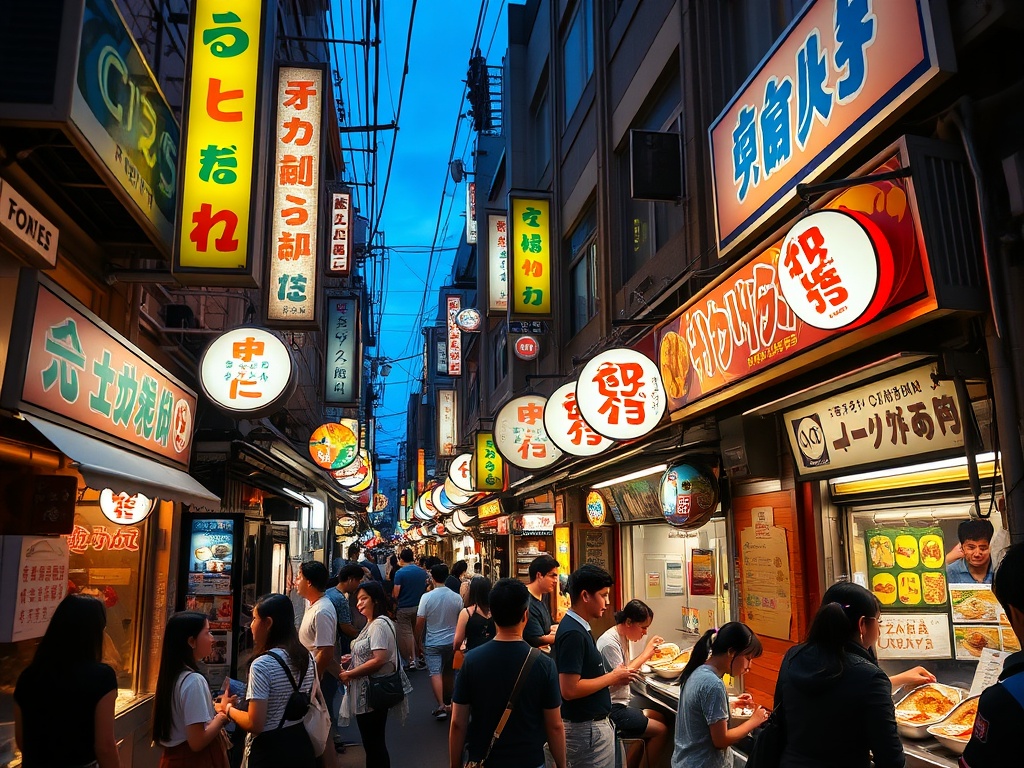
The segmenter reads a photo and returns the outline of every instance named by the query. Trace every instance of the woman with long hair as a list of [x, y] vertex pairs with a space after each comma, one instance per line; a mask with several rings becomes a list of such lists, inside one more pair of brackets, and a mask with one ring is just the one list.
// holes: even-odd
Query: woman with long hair
[[349, 688], [338, 720], [346, 725], [348, 717], [355, 716], [366, 756], [366, 765], [370, 768], [390, 768], [391, 764], [385, 738], [389, 709], [374, 710], [368, 703], [367, 694], [371, 677], [390, 675], [399, 669], [407, 697], [397, 706], [403, 719], [408, 711], [408, 694], [412, 690], [400, 661], [395, 624], [388, 615], [388, 601], [380, 584], [374, 581], [360, 583], [357, 593], [357, 609], [368, 621], [351, 645], [352, 654], [341, 659], [346, 668], [340, 673], [339, 680]]
[[898, 734], [890, 680], [878, 666], [873, 648], [879, 636], [880, 603], [870, 591], [856, 584], [844, 582], [835, 584], [827, 590], [804, 643], [790, 649], [783, 659], [775, 692], [775, 706], [782, 709], [786, 737], [780, 765], [786, 768], [866, 768], [873, 763], [876, 768], [901, 768], [906, 761]]
[[288, 705], [294, 691], [292, 680], [311, 700], [316, 671], [312, 657], [299, 640], [295, 624], [294, 608], [289, 598], [279, 593], [260, 597], [254, 607], [251, 626], [256, 654], [250, 666], [247, 696], [247, 710], [243, 711], [228, 704], [224, 709], [230, 719], [247, 732], [246, 749], [248, 768], [314, 768], [316, 760], [313, 746], [302, 720], [306, 712], [290, 712]]
[[[117, 680], [113, 668], [101, 662], [106, 622], [106, 611], [102, 600], [82, 594], [68, 594], [56, 607], [32, 661], [18, 677], [14, 694], [15, 740], [22, 753], [22, 765], [26, 768], [47, 768], [51, 766], [92, 766], [100, 768], [121, 768], [114, 732], [114, 712], [117, 693]], [[74, 703], [75, 716], [56, 719], [57, 699]]]
[[729, 708], [727, 692], [722, 679], [726, 673], [735, 678], [744, 674], [751, 668], [751, 661], [762, 654], [762, 644], [753, 631], [743, 623], [730, 621], [717, 630], [707, 630], [693, 648], [690, 658], [681, 675], [680, 692], [675, 732], [675, 745], [671, 763], [672, 768], [729, 768], [734, 764], [731, 746], [767, 720], [767, 711], [758, 706], [749, 720], [734, 728], [728, 728]]
[[489, 597], [492, 585], [489, 580], [481, 578], [473, 578], [470, 582], [467, 607], [460, 611], [456, 627], [454, 642], [455, 651], [462, 650], [469, 651], [481, 645], [495, 636], [495, 626], [490, 614], [489, 605]]
[[228, 762], [225, 726], [230, 722], [225, 710], [229, 701], [223, 698], [214, 706], [207, 680], [198, 670], [197, 661], [211, 655], [213, 643], [207, 616], [198, 612], [187, 611], [174, 614], [168, 621], [164, 634], [153, 712], [153, 740], [164, 747], [160, 768], [228, 768]]
[[[643, 641], [653, 620], [653, 612], [648, 605], [636, 598], [623, 605], [622, 609], [614, 614], [615, 624], [598, 638], [597, 647], [609, 672], [622, 665], [632, 670], [638, 669], [652, 657], [663, 640], [661, 636], [652, 636], [642, 651], [635, 657], [630, 658], [630, 642], [639, 643]], [[656, 765], [668, 738], [668, 728], [661, 713], [652, 709], [641, 709], [630, 705], [632, 698], [630, 686], [627, 684], [610, 688], [612, 704], [611, 720], [620, 739], [643, 739], [646, 743], [647, 762]], [[640, 743], [635, 743], [627, 755], [627, 768], [638, 768], [642, 753]]]

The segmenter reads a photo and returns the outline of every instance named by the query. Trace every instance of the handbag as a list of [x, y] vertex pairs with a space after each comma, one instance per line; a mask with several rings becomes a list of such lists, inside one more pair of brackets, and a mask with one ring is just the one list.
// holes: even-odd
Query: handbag
[[328, 708], [316, 676], [315, 659], [310, 655], [307, 670], [313, 669], [313, 684], [309, 695], [299, 689], [304, 679], [304, 672], [297, 684], [288, 666], [277, 654], [267, 653], [279, 663], [284, 670], [293, 689], [284, 710], [278, 729], [282, 727], [285, 721], [301, 719], [312, 744], [316, 757], [321, 756], [325, 750], [331, 724]]
[[[375, 677], [371, 675], [368, 680], [367, 695], [367, 703], [374, 710], [387, 710], [398, 704], [405, 698], [404, 683], [402, 679], [400, 663], [395, 659], [396, 670], [392, 673]], [[386, 621], [395, 635], [396, 649], [397, 658], [397, 634], [393, 625]]]
[[747, 768], [778, 768], [786, 742], [786, 732], [783, 708], [781, 702], [772, 712], [757, 732], [747, 760]]
[[464, 768], [484, 768], [487, 760], [495, 744], [505, 727], [514, 707], [529, 672], [541, 652], [536, 648], [531, 648], [520, 671], [505, 709], [497, 725], [484, 757], [480, 760], [467, 762]]

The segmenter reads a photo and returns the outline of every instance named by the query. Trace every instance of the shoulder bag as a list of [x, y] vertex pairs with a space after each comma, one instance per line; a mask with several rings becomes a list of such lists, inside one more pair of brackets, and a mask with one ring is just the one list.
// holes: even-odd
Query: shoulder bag
[[283, 659], [273, 653], [267, 653], [279, 663], [284, 670], [293, 689], [286, 704], [278, 730], [282, 727], [286, 720], [301, 720], [310, 738], [316, 757], [321, 756], [325, 750], [331, 724], [327, 705], [320, 688], [316, 673], [315, 659], [310, 654], [307, 672], [312, 668], [313, 684], [309, 695], [299, 689], [305, 677], [305, 672], [297, 684], [290, 669]]
[[786, 742], [786, 732], [783, 706], [781, 702], [772, 712], [756, 734], [754, 742], [747, 760], [747, 768], [778, 768]]
[[398, 704], [405, 698], [404, 685], [401, 674], [401, 667], [396, 630], [393, 625], [385, 621], [395, 636], [396, 649], [395, 672], [377, 677], [372, 676], [368, 677], [367, 702], [373, 710], [387, 710]]
[[536, 648], [531, 647], [521, 669], [505, 709], [495, 730], [484, 757], [480, 760], [466, 763], [465, 768], [484, 768], [487, 760], [494, 746], [504, 729], [516, 703], [524, 683], [533, 665], [541, 652]]

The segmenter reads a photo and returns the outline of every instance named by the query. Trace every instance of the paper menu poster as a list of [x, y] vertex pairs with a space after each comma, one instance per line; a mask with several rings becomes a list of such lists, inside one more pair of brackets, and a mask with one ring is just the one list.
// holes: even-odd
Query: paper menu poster
[[678, 560], [667, 560], [665, 563], [665, 570], [666, 574], [665, 583], [665, 595], [683, 595], [683, 571], [682, 562]]
[[791, 585], [786, 529], [778, 527], [770, 527], [768, 537], [758, 536], [755, 527], [742, 529], [740, 533], [741, 598], [741, 618], [756, 634], [789, 640], [792, 612]]
[[999, 650], [1003, 650], [999, 626], [963, 625], [953, 624], [955, 655], [956, 660], [978, 661], [986, 649]]
[[655, 570], [648, 570], [646, 574], [646, 597], [649, 599], [656, 599], [662, 597], [663, 593], [662, 588], [662, 575], [661, 571]]
[[691, 595], [714, 596], [716, 584], [714, 565], [714, 554], [712, 550], [704, 549], [694, 549], [691, 553]]
[[1000, 651], [990, 648], [986, 648], [981, 653], [978, 666], [968, 695], [974, 696], [979, 694], [987, 688], [996, 683], [1002, 670], [1005, 659], [1009, 656], [1009, 652]]
[[948, 600], [944, 558], [945, 554], [943, 535], [941, 528], [934, 526], [919, 528], [876, 528], [865, 530], [864, 537], [867, 545], [870, 588], [886, 610], [891, 605], [893, 610], [924, 608], [938, 608], [946, 605]]

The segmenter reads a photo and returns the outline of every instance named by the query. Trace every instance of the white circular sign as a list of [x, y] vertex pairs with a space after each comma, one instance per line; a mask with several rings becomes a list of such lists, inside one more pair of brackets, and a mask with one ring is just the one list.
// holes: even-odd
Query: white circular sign
[[466, 493], [473, 493], [475, 490], [475, 486], [473, 474], [473, 455], [470, 453], [464, 453], [459, 455], [451, 462], [448, 472], [448, 477], [457, 488]]
[[455, 316], [455, 323], [458, 328], [464, 332], [477, 332], [481, 329], [482, 318], [481, 313], [476, 308], [464, 308]]
[[277, 412], [294, 388], [294, 363], [288, 346], [274, 333], [262, 328], [242, 326], [226, 332], [212, 341], [204, 351], [199, 363], [200, 381], [203, 391], [215, 405], [230, 413], [242, 414], [249, 417], [260, 417]]
[[801, 455], [803, 465], [807, 467], [816, 467], [829, 463], [826, 451], [826, 444], [824, 432], [817, 415], [812, 414], [793, 422], [794, 435]]
[[331, 475], [341, 486], [352, 489], [364, 482], [370, 475], [370, 463], [369, 456], [365, 450], [359, 450], [356, 458], [343, 468], [330, 472]]
[[518, 358], [527, 361], [536, 359], [539, 355], [540, 349], [539, 341], [534, 337], [529, 335], [525, 335], [516, 339], [513, 347], [514, 353]]
[[445, 515], [451, 514], [453, 511], [453, 507], [445, 503], [443, 495], [444, 488], [442, 484], [438, 484], [433, 489], [430, 494], [432, 505], [440, 514]]
[[576, 400], [579, 413], [595, 432], [605, 437], [617, 440], [632, 440], [647, 434], [657, 426], [667, 408], [666, 395], [661, 374], [657, 365], [644, 354], [629, 348], [615, 348], [601, 353], [590, 360], [584, 367], [576, 383]]
[[589, 427], [580, 414], [576, 402], [576, 382], [571, 382], [556, 389], [547, 402], [544, 412], [544, 426], [548, 436], [557, 447], [566, 453], [576, 456], [591, 456], [601, 453], [613, 445], [614, 441], [602, 436]]
[[465, 492], [454, 483], [450, 476], [444, 480], [443, 486], [447, 496], [450, 501], [457, 506], [466, 504], [470, 502], [473, 494]]
[[783, 297], [799, 318], [814, 328], [833, 330], [848, 326], [860, 319], [876, 297], [880, 278], [879, 256], [874, 242], [865, 227], [853, 216], [838, 210], [827, 210], [811, 214], [798, 221], [787, 233], [779, 253], [778, 278]]
[[414, 511], [414, 515], [417, 519], [427, 521], [432, 519], [433, 515], [431, 511], [429, 511], [426, 505], [429, 498], [429, 493], [424, 491], [417, 500]]
[[110, 521], [119, 525], [137, 524], [146, 519], [154, 507], [154, 501], [141, 494], [130, 495], [124, 492], [115, 494], [110, 488], [102, 490], [99, 497], [99, 502], [102, 513]]
[[544, 410], [547, 400], [543, 395], [531, 394], [515, 398], [506, 403], [497, 413], [494, 424], [494, 445], [505, 461], [521, 468], [533, 470], [549, 466], [562, 457], [562, 452], [549, 438], [544, 427]]

